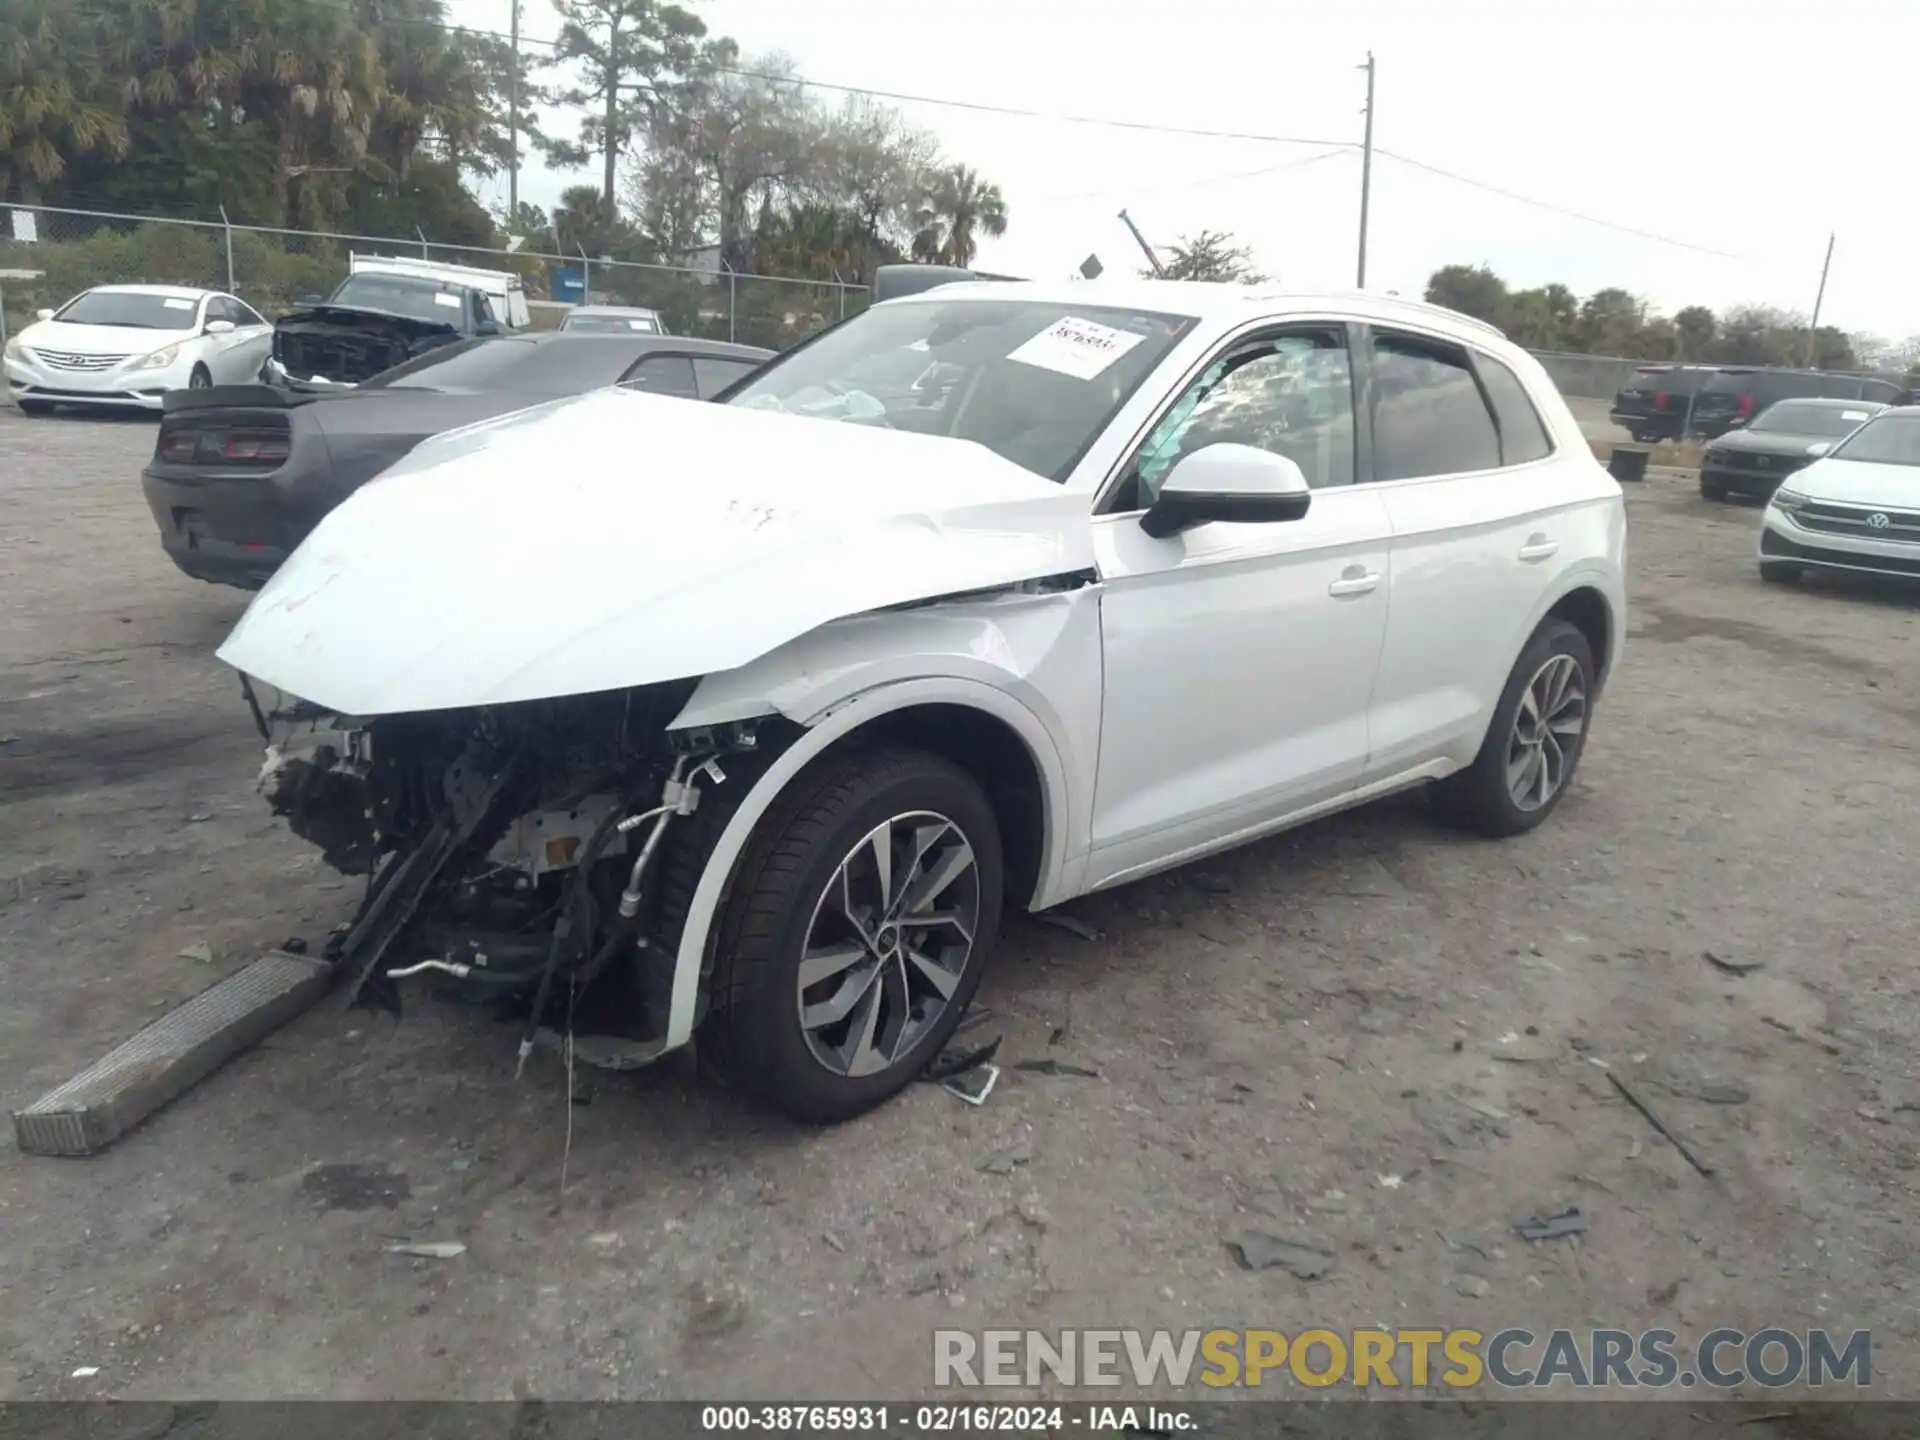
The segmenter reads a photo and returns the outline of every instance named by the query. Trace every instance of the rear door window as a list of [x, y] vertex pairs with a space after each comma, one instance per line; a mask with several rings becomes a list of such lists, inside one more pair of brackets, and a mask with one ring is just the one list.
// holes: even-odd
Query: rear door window
[[1489, 470], [1501, 465], [1499, 434], [1463, 347], [1409, 335], [1375, 331], [1372, 338], [1374, 395], [1373, 422], [1374, 479], [1397, 480]]
[[1501, 464], [1508, 466], [1525, 464], [1545, 458], [1553, 451], [1545, 427], [1522, 382], [1508, 366], [1491, 356], [1476, 351], [1473, 360], [1492, 407], [1499, 434]]
[[757, 362], [728, 358], [695, 356], [691, 362], [700, 399], [710, 399], [758, 368]]
[[692, 360], [684, 355], [654, 353], [643, 357], [619, 382], [622, 388], [680, 398], [699, 398], [699, 393]]

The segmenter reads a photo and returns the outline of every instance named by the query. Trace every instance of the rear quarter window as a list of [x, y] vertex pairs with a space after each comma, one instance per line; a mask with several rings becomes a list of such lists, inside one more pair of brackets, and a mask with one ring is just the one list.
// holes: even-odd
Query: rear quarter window
[[1501, 463], [1506, 466], [1520, 465], [1543, 459], [1551, 453], [1552, 445], [1538, 411], [1520, 379], [1507, 365], [1491, 356], [1475, 352], [1474, 362], [1491, 404], [1499, 434]]

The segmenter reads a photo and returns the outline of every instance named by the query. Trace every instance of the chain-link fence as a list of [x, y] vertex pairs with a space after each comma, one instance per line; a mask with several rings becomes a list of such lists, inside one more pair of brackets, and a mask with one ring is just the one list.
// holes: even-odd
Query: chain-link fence
[[0, 339], [29, 323], [38, 309], [55, 307], [92, 286], [113, 283], [179, 284], [223, 290], [237, 295], [270, 318], [330, 292], [347, 274], [351, 254], [404, 255], [518, 274], [534, 307], [536, 325], [554, 325], [566, 306], [578, 302], [643, 306], [660, 311], [670, 332], [782, 349], [864, 307], [870, 300], [864, 285], [725, 272], [716, 266], [642, 264], [609, 258], [440, 244], [417, 232], [412, 238], [335, 234], [45, 207], [0, 206]]

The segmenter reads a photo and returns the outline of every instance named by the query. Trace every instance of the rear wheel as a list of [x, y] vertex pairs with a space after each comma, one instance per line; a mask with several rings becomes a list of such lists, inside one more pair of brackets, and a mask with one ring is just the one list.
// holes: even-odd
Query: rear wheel
[[1595, 660], [1586, 638], [1573, 624], [1550, 617], [1535, 631], [1513, 668], [1474, 764], [1432, 786], [1433, 804], [1444, 819], [1495, 839], [1522, 833], [1541, 824], [1565, 795], [1581, 757], [1590, 721], [1596, 674]]
[[1800, 565], [1784, 562], [1762, 560], [1760, 564], [1760, 572], [1763, 582], [1781, 585], [1797, 585], [1803, 577], [1803, 569]]
[[756, 829], [719, 921], [710, 1011], [700, 1033], [701, 1058], [725, 1080], [800, 1120], [829, 1123], [849, 1119], [885, 1101], [913, 1079], [951, 1035], [972, 997], [995, 946], [1002, 900], [1003, 864], [997, 818], [976, 782], [952, 762], [914, 748], [890, 747], [828, 758], [797, 778]]

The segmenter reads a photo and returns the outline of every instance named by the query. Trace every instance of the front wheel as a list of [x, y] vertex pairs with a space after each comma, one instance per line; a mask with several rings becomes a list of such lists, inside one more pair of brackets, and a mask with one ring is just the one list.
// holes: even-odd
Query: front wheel
[[52, 403], [38, 400], [26, 399], [19, 399], [15, 402], [24, 415], [39, 417], [49, 416], [54, 413], [55, 407]]
[[1700, 482], [1699, 488], [1701, 496], [1710, 501], [1723, 501], [1727, 496], [1728, 492], [1725, 486], [1716, 482], [1711, 482], [1703, 478]]
[[796, 778], [757, 827], [719, 920], [710, 1012], [698, 1038], [702, 1059], [723, 1079], [800, 1120], [827, 1123], [850, 1119], [890, 1098], [914, 1078], [949, 1038], [971, 1000], [996, 943], [1004, 879], [1000, 830], [990, 803], [970, 776], [948, 760], [917, 749], [892, 746], [829, 757]]
[[1803, 572], [1801, 567], [1795, 564], [1763, 560], [1760, 564], [1760, 572], [1763, 582], [1780, 585], [1796, 585], [1802, 578]]
[[210, 373], [204, 365], [196, 364], [190, 374], [188, 384], [190, 389], [197, 390], [211, 388], [212, 384], [212, 378]]
[[1431, 794], [1437, 811], [1449, 821], [1489, 837], [1500, 838], [1523, 833], [1541, 824], [1564, 797], [1581, 757], [1590, 722], [1597, 671], [1590, 645], [1578, 628], [1554, 617], [1542, 622], [1524, 648], [1497, 703], [1481, 748], [1471, 766], [1434, 784]]

